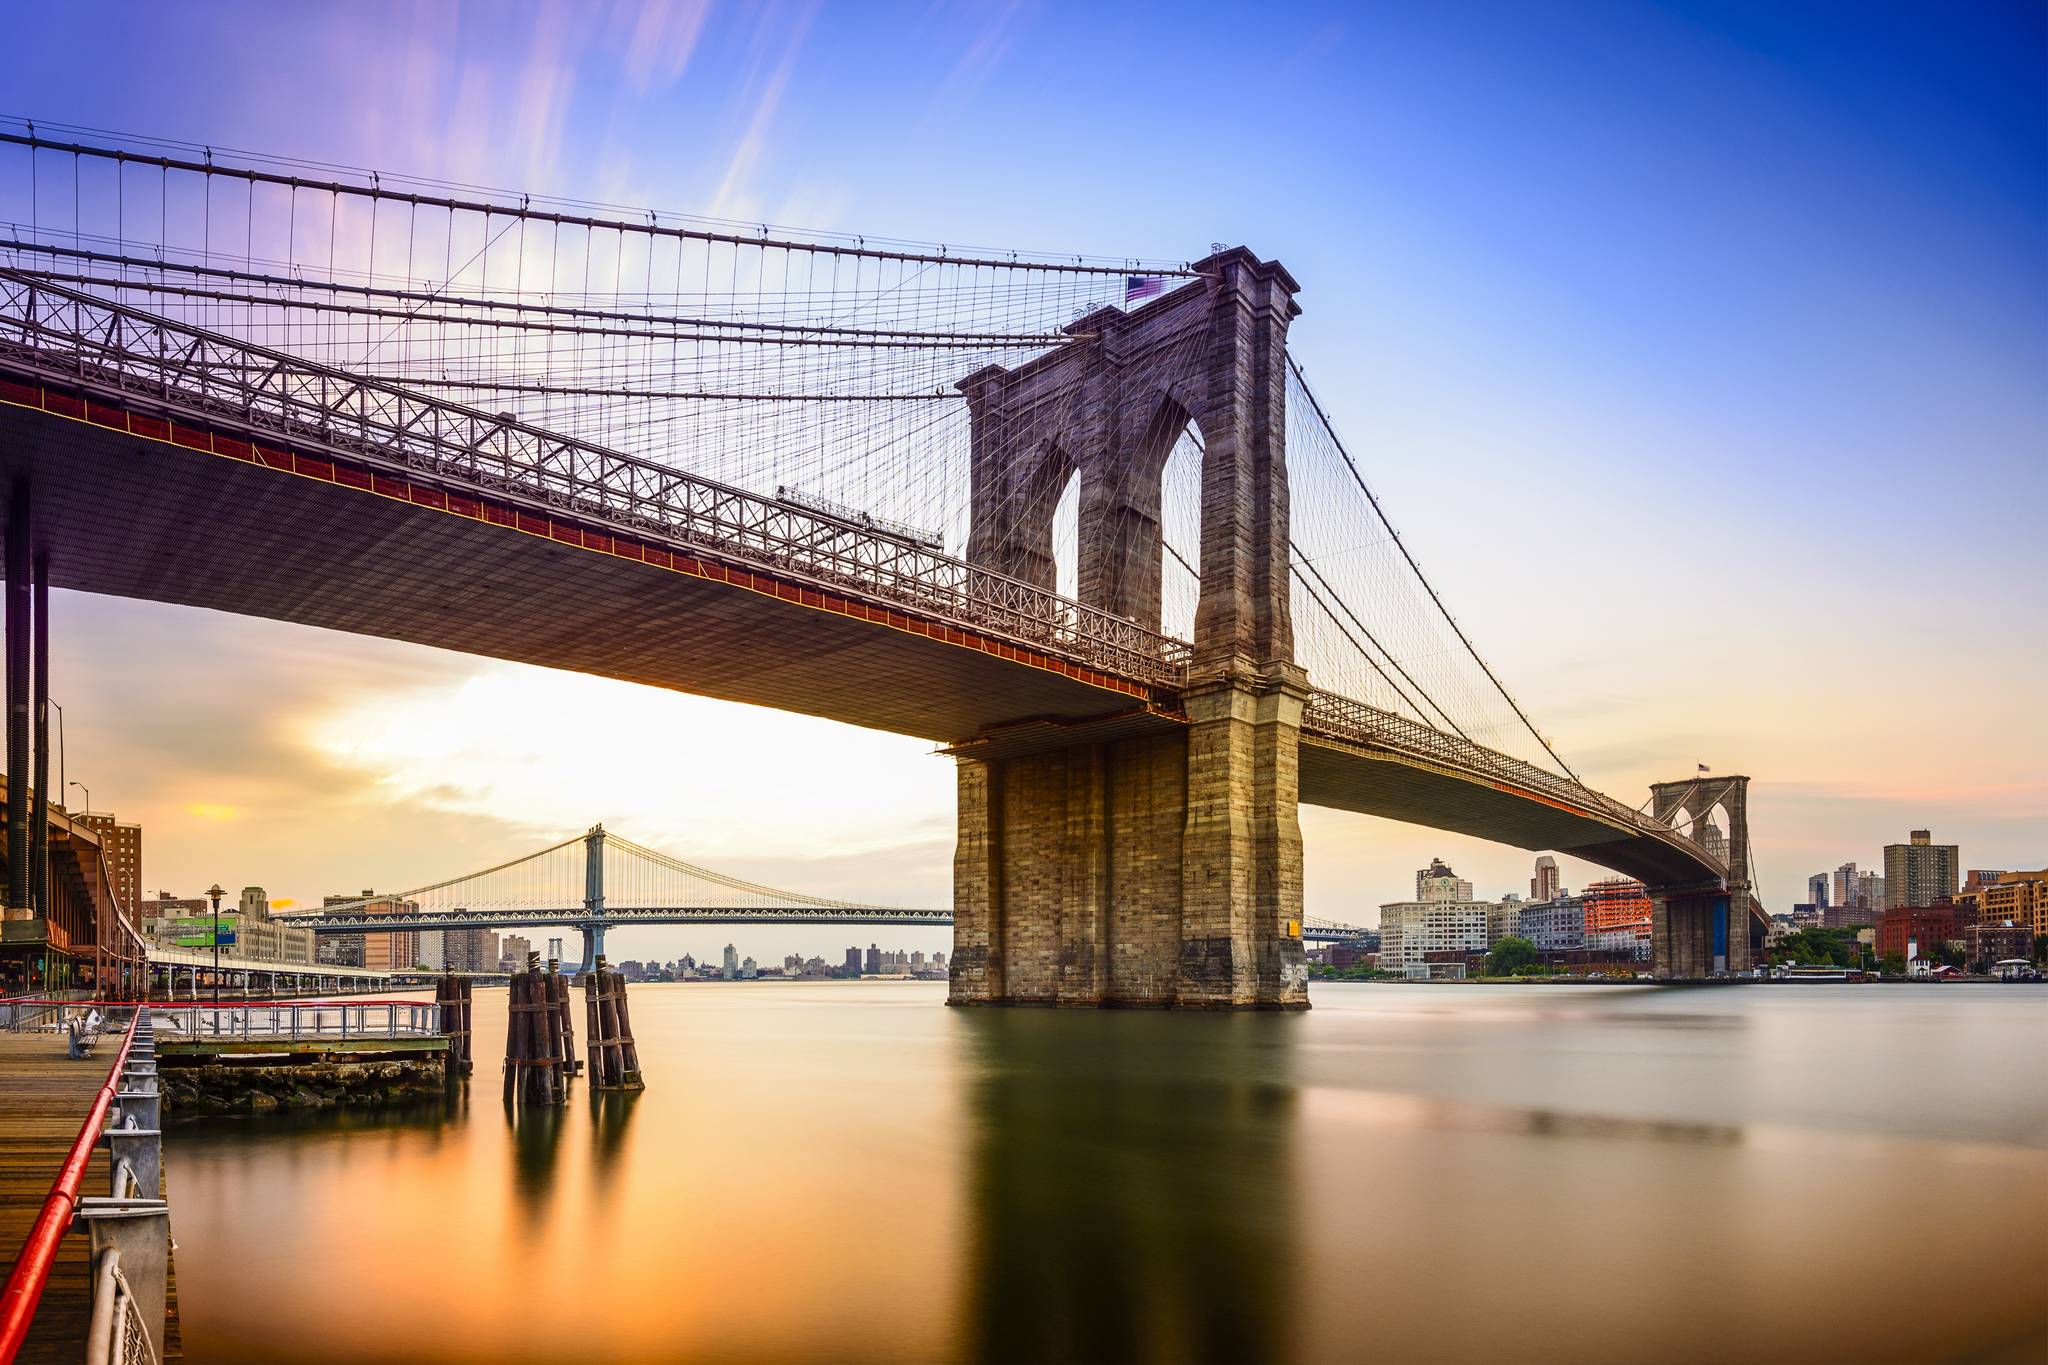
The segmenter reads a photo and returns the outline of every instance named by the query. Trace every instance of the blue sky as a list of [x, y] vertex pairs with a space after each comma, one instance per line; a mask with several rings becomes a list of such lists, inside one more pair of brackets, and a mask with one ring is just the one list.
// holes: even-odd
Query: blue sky
[[[1780, 908], [1819, 871], [1929, 824], [1974, 867], [2048, 864], [2048, 731], [2038, 703], [2048, 668], [2048, 384], [2048, 13], [2041, 6], [1484, 4], [1414, 6], [698, 5], [19, 6], [7, 113], [655, 207], [953, 243], [1190, 258], [1223, 240], [1281, 259], [1304, 284], [1294, 346], [1383, 499], [1466, 628], [1582, 773], [1628, 798], [1699, 763], [1750, 773], [1765, 895]], [[599, 684], [283, 627], [122, 603], [66, 600], [58, 685], [99, 803], [146, 820], [151, 884], [261, 881], [283, 896], [427, 879], [601, 817], [645, 826], [681, 855], [818, 891], [944, 899], [950, 846], [950, 774], [920, 746], [678, 697], [632, 702], [641, 725], [685, 735], [711, 729], [806, 770], [807, 789], [886, 773], [886, 798], [842, 819], [822, 808], [801, 847], [721, 818], [740, 799], [788, 797], [787, 780], [751, 773], [702, 807], [578, 817], [548, 793], [573, 744], [509, 757], [456, 737], [427, 774], [398, 751], [426, 716], [441, 735], [532, 687], [594, 705]], [[1347, 816], [1308, 815], [1310, 911], [1365, 919], [1438, 852], [1490, 893], [1525, 887], [1530, 854]], [[623, 735], [585, 806], [652, 787], [648, 758]]]

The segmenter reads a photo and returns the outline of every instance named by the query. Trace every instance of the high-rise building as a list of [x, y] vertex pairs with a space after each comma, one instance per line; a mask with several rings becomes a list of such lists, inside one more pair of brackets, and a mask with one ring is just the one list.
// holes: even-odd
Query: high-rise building
[[497, 971], [500, 959], [500, 941], [497, 931], [482, 928], [448, 929], [444, 936], [445, 966], [460, 973], [488, 973]]
[[733, 980], [737, 978], [739, 967], [739, 961], [735, 946], [728, 943], [723, 950], [722, 965], [722, 977], [727, 980]]
[[[1857, 880], [1857, 892], [1855, 903], [1863, 911], [1874, 913], [1885, 907], [1887, 891], [1885, 877], [1875, 872], [1859, 872]], [[1874, 922], [1873, 918], [1861, 922]]]
[[1855, 905], [1858, 893], [1857, 876], [1857, 865], [1852, 861], [1841, 865], [1833, 875], [1833, 894], [1832, 903], [1838, 907], [1851, 907]]
[[862, 970], [862, 959], [861, 950], [855, 946], [847, 948], [843, 967], [844, 971], [852, 975], [859, 975]]
[[865, 954], [864, 970], [865, 974], [879, 974], [882, 969], [881, 954], [877, 945], [871, 943]]
[[1884, 849], [1884, 908], [1929, 906], [1953, 902], [1959, 882], [1959, 849], [1957, 845], [1934, 845], [1929, 830], [1912, 830], [1907, 844], [1887, 844]]
[[[369, 969], [396, 972], [413, 970], [418, 960], [418, 937], [416, 931], [381, 932], [362, 935], [361, 965]], [[380, 897], [371, 889], [366, 888], [357, 896], [329, 895], [323, 898], [323, 906], [354, 905], [360, 901], [359, 912], [365, 916], [380, 917], [417, 912], [417, 905], [388, 896]]]
[[1696, 827], [1694, 837], [1713, 859], [1725, 866], [1728, 861], [1728, 836], [1709, 818], [1703, 818]]
[[1473, 887], [1469, 880], [1458, 878], [1451, 868], [1439, 859], [1433, 858], [1429, 866], [1416, 872], [1416, 900], [1422, 902], [1471, 902]]
[[138, 906], [141, 898], [142, 832], [140, 824], [122, 824], [112, 813], [83, 813], [72, 816], [74, 821], [92, 831], [98, 839], [107, 860], [109, 873], [117, 903], [139, 921]]
[[532, 953], [531, 941], [523, 935], [508, 934], [503, 937], [500, 963], [512, 972], [521, 972], [527, 970], [528, 960]]
[[1552, 855], [1544, 854], [1535, 859], [1534, 872], [1531, 882], [1530, 900], [1535, 903], [1548, 902], [1558, 897], [1561, 891], [1561, 876], [1555, 859]]
[[1635, 879], [1617, 878], [1593, 882], [1584, 887], [1581, 894], [1584, 910], [1584, 928], [1586, 935], [1627, 933], [1646, 940], [1651, 936], [1652, 904], [1645, 885]]
[[1823, 910], [1829, 903], [1829, 876], [1825, 873], [1812, 874], [1808, 879], [1808, 905]]
[[749, 955], [741, 963], [738, 969], [738, 979], [750, 980], [757, 979], [759, 974], [756, 960]]

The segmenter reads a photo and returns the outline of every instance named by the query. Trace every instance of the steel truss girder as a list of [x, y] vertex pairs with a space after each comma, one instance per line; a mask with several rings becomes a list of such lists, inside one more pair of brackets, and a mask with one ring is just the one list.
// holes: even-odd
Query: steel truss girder
[[1186, 681], [1187, 644], [1047, 590], [882, 532], [456, 404], [64, 288], [16, 270], [0, 269], [0, 356], [61, 383], [129, 398], [146, 396], [168, 412], [199, 422], [221, 421], [372, 467], [569, 516], [825, 589], [849, 593], [1151, 686], [1176, 689]]

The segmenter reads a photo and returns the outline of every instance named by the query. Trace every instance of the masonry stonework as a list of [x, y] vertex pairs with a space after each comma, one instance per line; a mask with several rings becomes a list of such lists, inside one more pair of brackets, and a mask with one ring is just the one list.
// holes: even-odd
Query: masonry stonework
[[1056, 747], [1000, 759], [960, 758], [951, 1002], [961, 1004], [1129, 1005], [1198, 1008], [1306, 1008], [1297, 743], [1307, 682], [1294, 662], [1287, 561], [1289, 509], [1285, 459], [1286, 332], [1297, 286], [1282, 268], [1237, 248], [1196, 263], [1192, 282], [1132, 312], [1105, 308], [1070, 325], [1073, 342], [1012, 370], [992, 365], [960, 381], [971, 412], [971, 561], [1042, 586], [1054, 585], [1052, 513], [1069, 479], [1080, 480], [1078, 591], [1083, 602], [1155, 630], [1160, 627], [1161, 491], [1164, 463], [1184, 429], [1193, 426], [1202, 443], [1200, 589], [1187, 687], [1157, 708], [1186, 720], [1178, 733]]

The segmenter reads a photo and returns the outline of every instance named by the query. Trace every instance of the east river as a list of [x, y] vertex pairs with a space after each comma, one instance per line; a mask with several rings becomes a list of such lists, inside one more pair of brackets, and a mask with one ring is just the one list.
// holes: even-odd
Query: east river
[[633, 986], [632, 1009], [648, 1090], [509, 1118], [498, 1100], [506, 992], [477, 993], [477, 1071], [465, 1099], [400, 1115], [217, 1121], [174, 1129], [166, 1152], [186, 1357], [196, 1362], [991, 1360], [1432, 1361], [2019, 1361], [2048, 1359], [2048, 987], [1783, 985], [1690, 989], [1317, 984], [1307, 1015], [947, 1010], [936, 983], [761, 983]]

